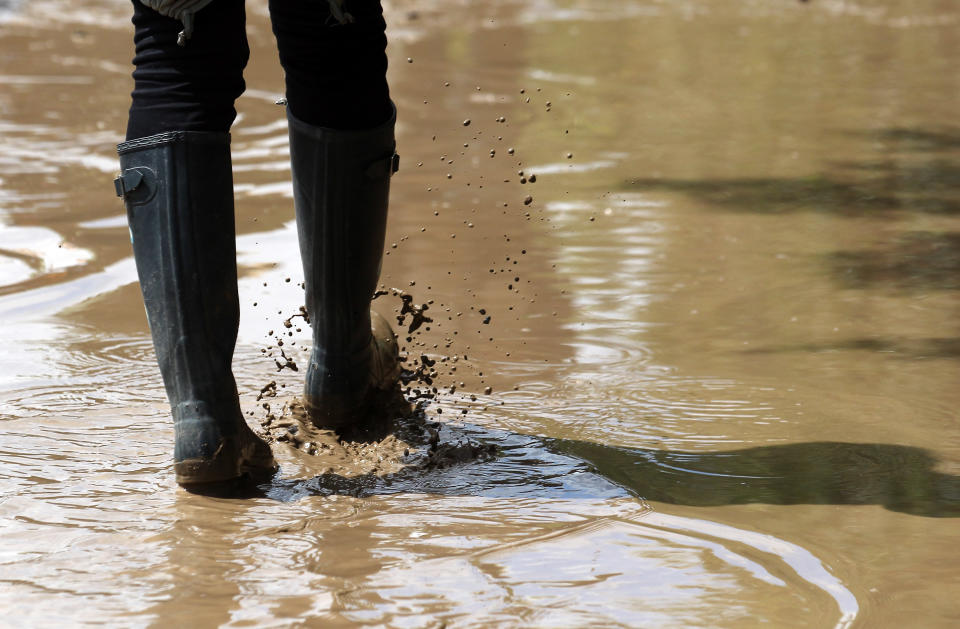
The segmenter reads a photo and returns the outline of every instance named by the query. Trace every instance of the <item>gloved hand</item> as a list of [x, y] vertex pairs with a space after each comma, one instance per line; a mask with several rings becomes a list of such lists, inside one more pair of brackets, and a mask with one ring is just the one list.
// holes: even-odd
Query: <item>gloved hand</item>
[[182, 23], [183, 29], [178, 36], [177, 44], [183, 47], [192, 34], [194, 14], [208, 5], [214, 0], [141, 0], [142, 3], [163, 15], [177, 19]]

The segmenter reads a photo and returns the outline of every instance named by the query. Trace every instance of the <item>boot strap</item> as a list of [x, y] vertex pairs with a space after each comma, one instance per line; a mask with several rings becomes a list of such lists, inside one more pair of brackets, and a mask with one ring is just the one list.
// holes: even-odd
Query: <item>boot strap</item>
[[143, 181], [144, 175], [139, 169], [128, 169], [114, 180], [117, 197], [124, 197], [129, 192], [135, 191]]
[[366, 177], [374, 180], [391, 176], [399, 170], [399, 155], [393, 152], [390, 156], [379, 159], [371, 163], [367, 168], [365, 172]]

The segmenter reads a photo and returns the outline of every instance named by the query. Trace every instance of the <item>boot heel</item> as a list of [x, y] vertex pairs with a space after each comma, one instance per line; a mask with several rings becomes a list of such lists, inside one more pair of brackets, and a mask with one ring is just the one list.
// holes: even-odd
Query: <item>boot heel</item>
[[174, 469], [177, 483], [181, 486], [207, 484], [221, 482], [236, 478], [241, 475], [236, 444], [224, 444], [212, 455], [208, 457], [179, 461], [174, 463]]

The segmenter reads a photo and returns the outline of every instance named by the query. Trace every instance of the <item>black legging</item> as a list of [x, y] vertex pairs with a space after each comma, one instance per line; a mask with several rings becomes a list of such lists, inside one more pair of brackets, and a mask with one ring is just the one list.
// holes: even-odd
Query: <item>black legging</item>
[[[228, 132], [237, 114], [233, 104], [245, 89], [243, 70], [250, 54], [245, 31], [245, 9], [243, 0], [215, 0], [196, 14], [193, 34], [183, 47], [176, 45], [181, 24], [134, 0], [135, 52], [134, 86], [126, 136], [128, 140], [173, 130]], [[344, 2], [344, 9], [353, 16], [353, 23], [342, 24], [331, 15], [326, 0], [269, 0], [269, 10], [285, 75], [288, 106], [296, 119], [318, 126], [336, 129], [361, 129], [377, 126], [392, 115], [386, 76], [387, 67], [385, 25], [379, 0], [359, 0]]]

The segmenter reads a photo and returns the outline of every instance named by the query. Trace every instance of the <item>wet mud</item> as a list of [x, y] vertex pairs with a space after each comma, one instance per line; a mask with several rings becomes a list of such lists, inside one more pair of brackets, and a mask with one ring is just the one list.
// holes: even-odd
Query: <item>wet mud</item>
[[960, 133], [956, 121], [959, 11], [946, 0], [609, 2], [388, 2], [390, 80], [402, 166], [391, 183], [391, 207], [381, 279], [372, 307], [395, 327], [404, 366], [399, 388], [373, 421], [340, 433], [313, 427], [299, 401], [311, 341], [292, 209], [282, 80], [264, 0], [247, 0], [251, 58], [232, 136], [241, 319], [233, 366], [245, 419], [271, 445], [279, 471], [218, 493], [185, 492], [174, 484], [171, 466], [172, 427], [139, 294], [123, 209], [111, 191], [131, 84], [129, 5], [115, 0], [0, 2], [0, 347], [0, 622], [18, 626], [288, 625], [331, 626], [955, 627], [960, 499], [959, 363]]
[[281, 408], [279, 415], [270, 413], [260, 423], [266, 440], [274, 447], [288, 447], [300, 454], [313, 457], [309, 467], [322, 466], [321, 474], [334, 474], [346, 478], [368, 475], [384, 478], [401, 473], [421, 472], [466, 463], [488, 461], [496, 456], [496, 446], [469, 439], [452, 442], [446, 438], [443, 422], [430, 422], [421, 407], [412, 408], [399, 394], [393, 404], [377, 410], [381, 416], [378, 421], [335, 431], [316, 428], [300, 402], [295, 399]]

